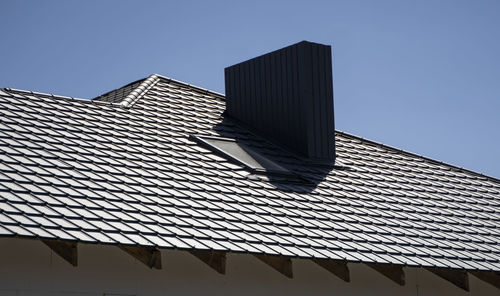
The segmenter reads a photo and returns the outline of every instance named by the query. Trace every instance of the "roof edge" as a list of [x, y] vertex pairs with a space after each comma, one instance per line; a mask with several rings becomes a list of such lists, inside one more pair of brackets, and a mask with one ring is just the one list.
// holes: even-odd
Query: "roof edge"
[[187, 83], [158, 74], [152, 74], [160, 78], [169, 82], [175, 83], [184, 86], [186, 86], [193, 89], [201, 92], [205, 94], [211, 94], [216, 96], [221, 99], [225, 100], [225, 94], [220, 93], [204, 88], [191, 84]]
[[[89, 99], [89, 100], [93, 101], [106, 102], [110, 103], [108, 101], [100, 100], [101, 98], [106, 96], [118, 90], [131, 85], [144, 81], [147, 78], [142, 78], [137, 80], [136, 80], [125, 85], [119, 88], [111, 90], [96, 97]], [[114, 104], [120, 104], [115, 102]]]
[[457, 166], [441, 161], [428, 157], [411, 152], [398, 148], [393, 147], [376, 141], [371, 140], [358, 136], [339, 130], [335, 130], [335, 132], [351, 138], [357, 139], [364, 142], [390, 150], [396, 151], [405, 155], [416, 157], [437, 165], [444, 165], [449, 167], [460, 172], [471, 174], [480, 177], [484, 178], [489, 181], [495, 182], [500, 184], [500, 179], [474, 171], [472, 170]]
[[32, 95], [36, 95], [49, 98], [58, 99], [77, 101], [88, 103], [90, 103], [100, 105], [113, 105], [112, 103], [108, 102], [98, 101], [94, 101], [90, 99], [83, 98], [73, 97], [48, 93], [34, 91], [12, 88], [1, 88], [1, 90], [3, 90], [7, 92], [8, 93], [16, 93]]
[[61, 95], [19, 89], [9, 88], [0, 88], [2, 90], [9, 92], [15, 92], [27, 94], [41, 95], [41, 96], [64, 99], [77, 100], [100, 105], [117, 106], [124, 108], [131, 108], [138, 100], [144, 96], [146, 92], [154, 86], [158, 81], [162, 80], [182, 86], [190, 88], [204, 94], [209, 94], [225, 101], [225, 95], [214, 91], [181, 81], [158, 74], [153, 74], [145, 78], [136, 80], [121, 87], [122, 88], [138, 82], [143, 81], [134, 89], [120, 102], [107, 102], [98, 100], [98, 98], [103, 96], [115, 90], [113, 90], [94, 98], [90, 99], [72, 97]]
[[[372, 264], [389, 265], [413, 268], [438, 268], [446, 270], [450, 270], [472, 272], [493, 272], [497, 273], [500, 271], [489, 268], [478, 268], [476, 263], [475, 268], [463, 268], [447, 266], [427, 264], [414, 264], [406, 262], [402, 263], [377, 262], [377, 260], [372, 260], [360, 259], [353, 256], [349, 258], [340, 256], [332, 257], [325, 255], [319, 257], [312, 255], [308, 256], [300, 255], [285, 255], [278, 253], [261, 252], [236, 250], [232, 250], [228, 248], [215, 250], [210, 248], [172, 246], [168, 247], [163, 247], [156, 245], [153, 246], [160, 250], [193, 251], [217, 251], [226, 253], [239, 254], [264, 255], [294, 259], [315, 260], [319, 259], [324, 260], [340, 261], [348, 263], [361, 264]], [[103, 242], [102, 241], [94, 242], [85, 241], [77, 238], [76, 240], [64, 238], [47, 238], [36, 236], [32, 236], [24, 234], [7, 235], [1, 234], [0, 238], [35, 240], [46, 240], [75, 243], [86, 245], [117, 246], [129, 246], [150, 247], [153, 245], [147, 244], [133, 244], [121, 243], [117, 241]]]

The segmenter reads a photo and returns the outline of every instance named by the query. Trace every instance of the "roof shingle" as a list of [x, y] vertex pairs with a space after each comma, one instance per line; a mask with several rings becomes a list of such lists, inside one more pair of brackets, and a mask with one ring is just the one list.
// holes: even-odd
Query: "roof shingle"
[[[38, 238], [54, 238], [96, 243], [153, 246], [161, 248], [209, 249], [311, 258], [328, 258], [369, 263], [389, 263], [413, 266], [430, 266], [461, 269], [500, 271], [500, 184], [499, 180], [376, 143], [339, 131], [335, 135], [337, 157], [335, 167], [306, 163], [300, 158], [266, 141], [224, 115], [224, 96], [157, 75], [153, 75], [90, 101], [10, 89], [0, 89], [0, 235]], [[302, 179], [251, 174], [245, 167], [217, 155], [191, 139], [189, 135], [230, 137], [241, 142], [297, 174]]]

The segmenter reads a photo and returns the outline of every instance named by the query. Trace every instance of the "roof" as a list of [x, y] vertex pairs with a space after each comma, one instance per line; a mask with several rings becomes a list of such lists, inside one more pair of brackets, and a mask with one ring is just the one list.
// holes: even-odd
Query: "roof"
[[[496, 179], [337, 131], [335, 135], [337, 159], [335, 168], [308, 162], [267, 141], [224, 115], [225, 96], [158, 75], [153, 75], [92, 100], [86, 100], [11, 89], [0, 89], [0, 235], [105, 244], [151, 246], [163, 249], [211, 250], [308, 258], [326, 258], [351, 262], [376, 263], [500, 272], [500, 181]], [[298, 177], [256, 175], [241, 164], [225, 158], [195, 141], [192, 135], [231, 138], [241, 142], [290, 170]]]

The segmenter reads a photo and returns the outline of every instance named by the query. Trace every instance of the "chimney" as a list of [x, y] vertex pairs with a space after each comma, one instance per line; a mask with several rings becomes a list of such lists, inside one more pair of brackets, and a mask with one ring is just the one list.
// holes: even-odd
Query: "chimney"
[[310, 160], [332, 163], [335, 159], [333, 89], [331, 47], [306, 41], [298, 43], [226, 68], [225, 69], [226, 113], [230, 116], [242, 122], [258, 132], [264, 137]]

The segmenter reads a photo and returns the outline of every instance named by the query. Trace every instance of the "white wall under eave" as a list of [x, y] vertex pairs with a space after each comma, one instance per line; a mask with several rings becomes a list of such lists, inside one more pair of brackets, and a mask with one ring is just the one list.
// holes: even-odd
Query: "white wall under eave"
[[407, 285], [400, 287], [364, 264], [349, 264], [351, 275], [351, 283], [346, 283], [310, 261], [306, 260], [293, 260], [294, 279], [288, 279], [272, 269], [251, 255], [228, 254], [226, 275], [218, 274], [189, 253], [180, 251], [162, 251], [163, 270], [151, 270], [118, 248], [111, 246], [91, 245], [79, 244], [79, 267], [73, 267], [59, 257], [40, 241], [10, 238], [0, 238], [0, 296], [69, 295], [79, 296], [126, 295], [279, 295], [455, 295], [500, 295], [500, 290], [470, 275], [470, 294], [422, 269], [405, 268]]

